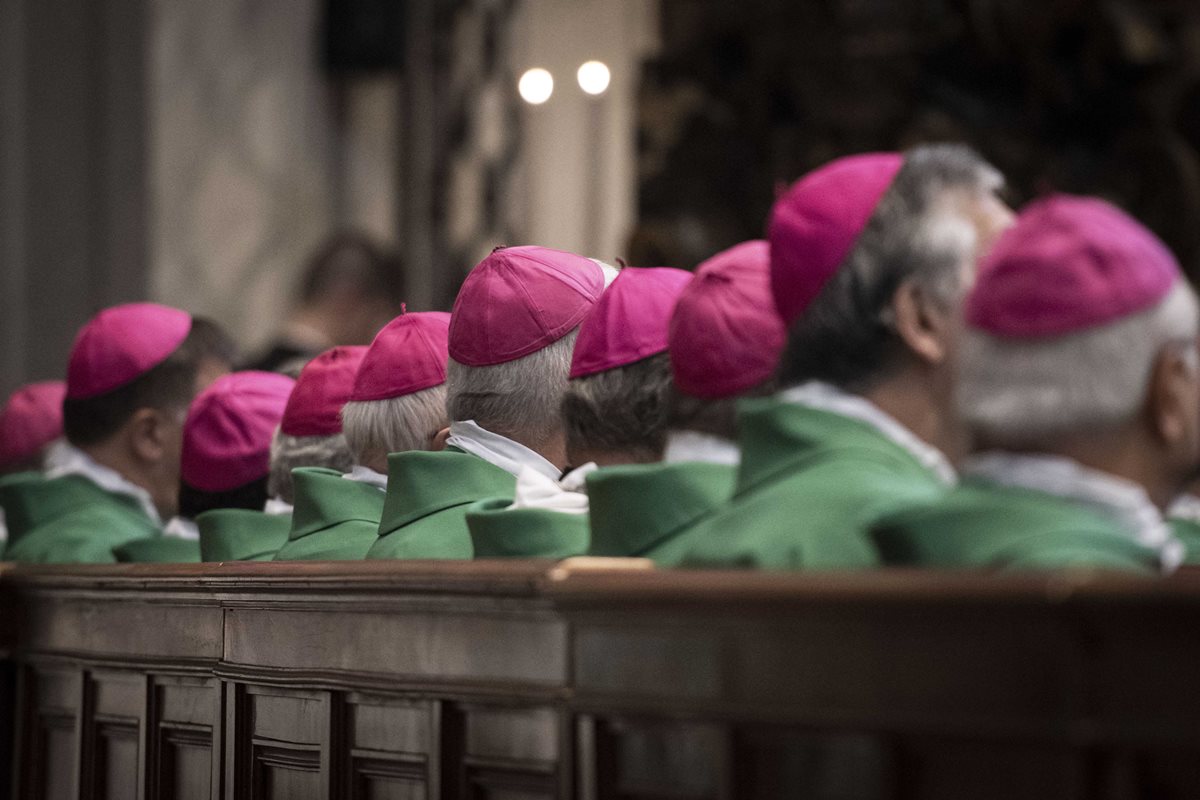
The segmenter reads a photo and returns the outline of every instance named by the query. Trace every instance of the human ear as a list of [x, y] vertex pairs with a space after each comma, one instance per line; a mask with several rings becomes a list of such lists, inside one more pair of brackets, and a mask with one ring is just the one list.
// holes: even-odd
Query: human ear
[[449, 426], [440, 430], [433, 436], [430, 447], [430, 451], [441, 451], [445, 449], [447, 440], [450, 435], [450, 431]]
[[910, 280], [905, 280], [897, 289], [893, 296], [891, 305], [894, 330], [911, 352], [923, 361], [931, 365], [936, 365], [945, 361], [949, 352], [948, 340], [952, 329], [950, 313], [932, 298], [929, 292]]
[[166, 419], [164, 414], [158, 410], [150, 408], [137, 409], [127, 424], [131, 450], [137, 459], [144, 463], [157, 463], [167, 455], [167, 441]]

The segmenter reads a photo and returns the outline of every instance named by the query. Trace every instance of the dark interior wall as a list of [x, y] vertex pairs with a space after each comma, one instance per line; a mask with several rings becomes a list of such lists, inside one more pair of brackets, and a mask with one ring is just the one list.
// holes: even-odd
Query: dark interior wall
[[646, 68], [639, 109], [639, 226], [632, 248], [635, 261], [690, 266], [719, 247], [761, 234], [775, 188], [835, 156], [864, 150], [902, 148], [924, 140], [968, 141], [1006, 172], [1015, 202], [1054, 190], [1103, 194], [1140, 216], [1172, 246], [1194, 279], [1200, 276], [1200, 3], [1190, 0], [1086, 2], [1082, 0], [742, 0], [663, 0], [662, 54]]
[[83, 319], [105, 304], [143, 298], [146, 290], [145, 18], [148, 4], [135, 0], [0, 0], [0, 199], [0, 390], [6, 392], [26, 380], [61, 376], [73, 335]]

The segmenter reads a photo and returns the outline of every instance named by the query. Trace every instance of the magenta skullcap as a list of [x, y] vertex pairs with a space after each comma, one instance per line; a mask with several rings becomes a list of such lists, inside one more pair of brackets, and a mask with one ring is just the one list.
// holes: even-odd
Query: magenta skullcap
[[0, 468], [7, 468], [22, 463], [36, 456], [43, 448], [63, 436], [63, 400], [66, 394], [66, 384], [61, 381], [46, 381], [23, 386], [11, 395], [0, 414]]
[[1001, 338], [1032, 338], [1061, 336], [1109, 323], [1145, 310], [1163, 300], [1181, 276], [1179, 265], [1167, 247], [1140, 223], [1107, 202], [1096, 198], [1056, 195], [1029, 204], [999, 239], [980, 265], [978, 278], [967, 300], [965, 312], [969, 326]]
[[183, 433], [181, 476], [185, 484], [205, 492], [227, 492], [268, 475], [271, 443], [295, 384], [291, 378], [273, 372], [244, 371], [222, 376], [198, 395], [190, 406]]
[[621, 271], [584, 319], [573, 350], [570, 378], [579, 378], [631, 364], [667, 350], [669, 321], [675, 305], [681, 293], [693, 278], [691, 272], [670, 268], [626, 268]]
[[577, 327], [604, 291], [604, 275], [600, 266], [590, 259], [567, 252], [533, 246], [497, 248], [474, 268], [467, 277], [454, 303], [449, 334], [449, 354], [457, 362], [471, 366], [488, 366], [515, 360], [544, 348], [557, 341]]
[[280, 427], [283, 433], [290, 436], [332, 436], [342, 432], [341, 410], [353, 393], [356, 373], [368, 350], [368, 346], [339, 346], [323, 352], [304, 366], [289, 399]]
[[192, 317], [182, 310], [152, 303], [133, 303], [108, 308], [95, 315], [77, 334], [70, 354], [67, 375], [67, 396], [72, 399], [85, 399], [104, 394], [129, 383], [163, 362], [180, 346], [191, 330]]
[[770, 284], [770, 256], [768, 243], [762, 239], [744, 242], [715, 255], [697, 267], [694, 279], [680, 297], [671, 320], [669, 342], [674, 382], [681, 392], [696, 397], [714, 399], [736, 396], [761, 384], [773, 375], [785, 342], [785, 328], [773, 305]]
[[771, 284], [776, 307], [785, 324], [790, 325], [804, 312], [847, 257], [903, 163], [902, 156], [896, 153], [871, 153], [840, 158], [805, 175], [778, 199], [772, 209], [768, 235], [771, 254]]
[[407, 395], [443, 384], [446, 379], [450, 314], [443, 312], [404, 313], [390, 322], [375, 337], [358, 369], [350, 401], [375, 401]]

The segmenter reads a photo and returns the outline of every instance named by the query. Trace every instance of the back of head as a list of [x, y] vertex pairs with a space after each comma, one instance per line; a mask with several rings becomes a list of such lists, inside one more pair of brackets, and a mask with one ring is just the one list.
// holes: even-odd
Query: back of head
[[747, 241], [714, 255], [697, 267], [694, 280], [683, 290], [670, 320], [669, 347], [673, 377], [668, 399], [667, 423], [670, 430], [697, 432], [731, 440], [736, 439], [736, 399], [769, 394], [775, 389], [774, 375], [785, 338], [784, 326], [775, 310], [770, 284], [770, 259], [767, 241]]
[[790, 329], [778, 376], [785, 387], [816, 379], [849, 391], [863, 392], [885, 379], [905, 363], [909, 350], [896, 328], [893, 304], [898, 289], [909, 280], [944, 310], [955, 308], [968, 286], [981, 235], [971, 205], [988, 203], [1001, 184], [1000, 174], [967, 147], [953, 144], [917, 147], [903, 155], [883, 154], [844, 158], [807, 175], [776, 203], [771, 220], [772, 284], [777, 307]]
[[299, 467], [324, 467], [345, 472], [352, 468], [354, 460], [343, 432], [341, 415], [342, 409], [353, 393], [356, 374], [368, 348], [364, 346], [343, 346], [330, 349], [316, 357], [303, 368], [292, 391], [271, 447], [268, 489], [271, 496], [293, 502], [292, 469]]
[[270, 447], [294, 384], [293, 379], [273, 373], [241, 372], [222, 377], [198, 395], [190, 407], [183, 438], [180, 496], [180, 515], [191, 518], [207, 510], [222, 508], [262, 509], [267, 498]]
[[538, 450], [562, 435], [560, 406], [567, 383], [574, 343], [580, 323], [604, 290], [605, 274], [598, 262], [569, 253], [537, 247], [498, 248], [471, 271], [459, 293], [452, 312], [448, 347], [450, 359], [447, 374], [447, 408], [451, 421], [473, 420], [484, 428]]
[[342, 409], [342, 422], [345, 436], [358, 464], [386, 473], [387, 454], [430, 449], [438, 432], [447, 426], [445, 381], [447, 372], [449, 315], [441, 312], [403, 313], [377, 334], [358, 369], [351, 398]]
[[232, 371], [241, 360], [237, 345], [227, 331], [214, 320], [201, 316], [193, 316], [191, 334], [199, 351], [200, 362], [197, 379], [197, 390], [201, 391], [209, 386], [216, 380]]
[[1051, 451], [1059, 441], [1078, 436], [1098, 439], [1140, 416], [1149, 396], [1156, 363], [1165, 348], [1178, 347], [1196, 366], [1197, 302], [1171, 254], [1150, 232], [1115, 208], [1097, 199], [1057, 196], [1030, 204], [985, 260], [966, 307], [968, 327], [965, 343], [958, 405], [986, 447]]
[[67, 387], [63, 381], [48, 381], [23, 386], [11, 395], [0, 413], [0, 473], [44, 470], [47, 449], [63, 436], [62, 406]]
[[350, 294], [365, 298], [380, 298], [395, 306], [399, 305], [403, 294], [401, 281], [403, 272], [395, 254], [384, 249], [363, 233], [352, 231], [344, 231], [334, 235], [324, 242], [313, 255], [303, 275], [299, 290], [299, 299], [302, 305], [319, 304], [324, 298], [337, 294]]

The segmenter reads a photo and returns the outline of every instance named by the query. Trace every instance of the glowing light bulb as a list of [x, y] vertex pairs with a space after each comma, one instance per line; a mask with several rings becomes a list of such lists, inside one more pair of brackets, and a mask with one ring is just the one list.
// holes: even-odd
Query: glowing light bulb
[[593, 60], [586, 62], [579, 67], [577, 73], [578, 84], [585, 93], [595, 96], [603, 94], [610, 85], [611, 73], [607, 65], [602, 62]]
[[553, 95], [554, 81], [550, 72], [542, 68], [533, 68], [526, 71], [518, 81], [518, 91], [523, 100], [532, 105], [540, 105], [546, 102]]

